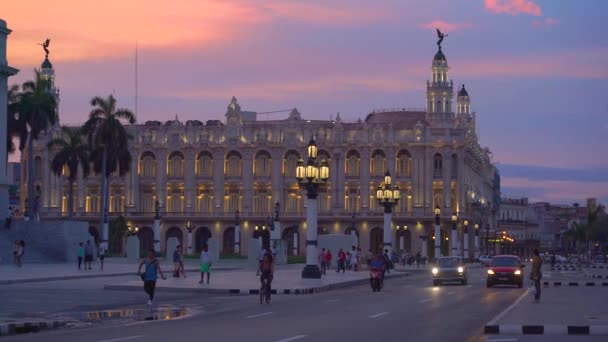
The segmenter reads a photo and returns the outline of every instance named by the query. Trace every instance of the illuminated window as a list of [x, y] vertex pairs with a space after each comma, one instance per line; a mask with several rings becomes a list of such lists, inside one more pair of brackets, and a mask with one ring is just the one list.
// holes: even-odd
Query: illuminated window
[[213, 160], [212, 155], [208, 152], [204, 151], [200, 152], [197, 158], [196, 169], [196, 175], [199, 177], [213, 177]]
[[410, 177], [411, 175], [411, 156], [408, 150], [402, 150], [398, 153], [397, 157], [396, 170], [396, 175], [399, 176], [406, 177]]
[[354, 150], [352, 150], [347, 153], [346, 160], [346, 176], [351, 177], [358, 177], [360, 174], [360, 156], [358, 152]]
[[139, 175], [142, 177], [156, 177], [156, 160], [154, 154], [150, 152], [144, 152], [141, 156], [139, 162]]
[[225, 175], [228, 177], [240, 177], [241, 175], [242, 159], [239, 153], [235, 151], [231, 151], [226, 157], [225, 168]]
[[371, 175], [374, 176], [384, 176], [384, 175], [386, 171], [385, 156], [384, 152], [380, 150], [377, 150], [373, 152], [371, 160]]
[[288, 177], [294, 177], [296, 176], [296, 172], [297, 162], [300, 158], [300, 156], [297, 152], [293, 151], [289, 151], [285, 156], [284, 160], [283, 161], [283, 174]]
[[171, 177], [183, 177], [184, 162], [184, 158], [182, 154], [179, 152], [174, 152], [169, 156], [168, 161], [168, 176]]
[[269, 153], [265, 151], [261, 151], [256, 154], [254, 165], [254, 173], [256, 177], [270, 177], [271, 173], [271, 157]]

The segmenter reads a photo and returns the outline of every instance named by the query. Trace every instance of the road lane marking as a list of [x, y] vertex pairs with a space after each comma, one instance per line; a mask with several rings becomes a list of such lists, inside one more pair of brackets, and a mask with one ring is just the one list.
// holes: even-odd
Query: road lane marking
[[503, 311], [500, 313], [490, 321], [487, 325], [494, 325], [517, 305], [531, 292], [532, 287], [529, 287], [517, 300]]
[[97, 341], [100, 342], [114, 342], [130, 340], [140, 338], [145, 336], [143, 335], [133, 335], [135, 336], [131, 336], [120, 338], [110, 339]]
[[388, 314], [388, 312], [382, 312], [380, 313], [379, 313], [369, 316], [369, 318], [374, 319]]
[[448, 295], [454, 294], [457, 292], [451, 291], [453, 292], [448, 292]]
[[340, 299], [328, 299], [330, 300], [326, 300], [325, 303], [331, 303], [340, 301]]
[[425, 300], [420, 300], [419, 303], [425, 303], [430, 301], [433, 299], [423, 299]]
[[284, 339], [279, 340], [276, 342], [287, 342], [294, 341], [308, 336], [306, 335], [298, 335]]
[[270, 315], [274, 312], [267, 312], [263, 313], [247, 316], [246, 319], [257, 318], [255, 317], [260, 317], [268, 315]]
[[504, 338], [502, 339], [486, 339], [487, 342], [504, 342], [513, 341], [517, 341], [517, 338]]

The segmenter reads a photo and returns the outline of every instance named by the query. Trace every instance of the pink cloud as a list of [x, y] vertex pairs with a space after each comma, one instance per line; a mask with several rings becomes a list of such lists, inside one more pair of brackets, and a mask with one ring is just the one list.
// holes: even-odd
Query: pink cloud
[[366, 8], [358, 8], [354, 6], [337, 6], [329, 5], [329, 2], [322, 5], [304, 2], [269, 1], [262, 6], [269, 11], [272, 16], [286, 18], [311, 23], [327, 25], [346, 25], [368, 23], [377, 21], [386, 18], [389, 13], [379, 10], [377, 6]]
[[539, 5], [530, 0], [484, 0], [484, 5], [487, 10], [496, 14], [503, 14], [517, 15], [521, 13], [526, 14], [537, 16], [541, 16], [541, 9]]
[[451, 32], [463, 29], [467, 29], [472, 27], [472, 23], [465, 22], [463, 23], [448, 22], [441, 20], [434, 20], [428, 23], [420, 24], [418, 27], [425, 29], [429, 29], [434, 30], [438, 28], [442, 31], [447, 32]]

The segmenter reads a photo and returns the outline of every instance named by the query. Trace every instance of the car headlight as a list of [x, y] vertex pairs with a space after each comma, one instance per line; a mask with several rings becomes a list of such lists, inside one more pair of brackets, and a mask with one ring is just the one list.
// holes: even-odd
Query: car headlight
[[494, 271], [490, 269], [486, 272], [490, 275], [494, 275]]
[[521, 270], [517, 270], [513, 273], [516, 275], [521, 275]]
[[464, 268], [462, 267], [458, 267], [458, 269], [457, 269], [459, 273], [463, 273], [464, 272]]
[[438, 272], [438, 269], [437, 268], [433, 268], [432, 271], [432, 272], [435, 276]]

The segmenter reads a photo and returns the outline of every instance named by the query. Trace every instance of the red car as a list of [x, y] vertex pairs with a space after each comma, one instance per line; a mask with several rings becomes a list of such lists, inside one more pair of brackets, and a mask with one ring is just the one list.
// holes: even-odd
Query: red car
[[523, 285], [524, 271], [523, 272], [524, 265], [518, 257], [513, 255], [499, 255], [493, 257], [488, 267], [487, 276], [487, 282], [486, 284], [488, 288], [498, 284], [517, 285], [520, 289]]

